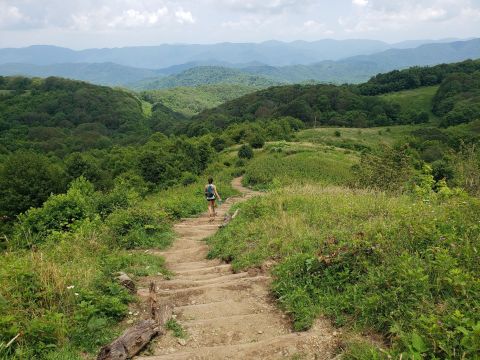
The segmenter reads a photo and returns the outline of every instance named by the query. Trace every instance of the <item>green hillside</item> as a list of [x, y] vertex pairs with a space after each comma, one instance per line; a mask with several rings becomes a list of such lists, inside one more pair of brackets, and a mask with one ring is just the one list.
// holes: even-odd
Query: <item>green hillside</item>
[[451, 74], [458, 73], [471, 74], [480, 70], [480, 60], [467, 60], [462, 62], [438, 65], [429, 67], [414, 67], [402, 70], [396, 70], [386, 73], [379, 74], [373, 77], [365, 83], [359, 85], [360, 92], [365, 95], [376, 95], [385, 93], [441, 84], [444, 79]]
[[216, 85], [207, 85], [191, 87], [182, 87], [160, 90], [151, 90], [142, 92], [141, 97], [153, 104], [157, 103], [161, 103], [172, 110], [188, 117], [195, 115], [206, 109], [217, 107], [227, 101], [232, 100], [247, 94], [261, 89], [261, 86], [254, 86], [231, 84], [218, 84]]
[[[244, 95], [187, 119], [193, 108], [186, 98], [199, 94], [182, 88], [166, 92], [145, 93], [142, 101], [123, 91], [58, 78], [38, 79], [0, 77], [0, 341], [0, 359], [78, 360], [95, 358], [101, 346], [109, 343], [140, 317], [131, 306], [143, 307], [145, 299], [127, 291], [116, 279], [118, 272], [125, 272], [138, 284], [147, 284], [154, 279], [163, 285], [176, 276], [159, 252], [175, 242], [174, 222], [205, 212], [204, 180], [212, 175], [224, 200], [237, 193], [231, 186], [232, 179], [243, 175], [243, 184], [263, 192], [263, 196], [247, 197], [230, 210], [238, 215], [207, 240], [210, 247], [208, 257], [228, 261], [235, 271], [249, 270], [248, 274], [271, 270], [273, 281], [256, 284], [272, 296], [295, 331], [308, 330], [319, 319], [335, 329], [326, 333], [334, 352], [346, 360], [395, 359], [476, 359], [480, 357], [480, 267], [477, 254], [480, 247], [480, 124], [478, 71], [447, 74], [439, 84], [380, 95], [365, 95], [359, 86], [309, 85], [277, 86]], [[205, 87], [206, 95], [199, 102], [223, 101], [220, 92], [233, 96], [239, 88], [222, 85]], [[180, 315], [170, 328], [191, 340]], [[232, 338], [219, 327], [214, 349]], [[381, 84], [388, 90], [398, 85], [396, 75]], [[224, 301], [224, 292], [211, 291], [212, 301]], [[245, 287], [229, 285], [242, 296]], [[172, 337], [181, 351], [188, 347]], [[293, 359], [311, 354], [289, 353]], [[430, 110], [438, 117], [431, 122]]]
[[114, 143], [124, 143], [136, 141], [147, 135], [147, 128], [140, 100], [127, 92], [59, 78], [33, 79], [18, 77], [0, 77], [0, 88], [9, 93], [0, 94], [0, 136], [1, 140], [0, 151], [4, 153], [21, 149], [30, 149], [46, 153], [53, 152], [60, 156], [72, 151], [81, 151], [92, 148], [108, 148]]
[[237, 69], [214, 66], [201, 66], [186, 70], [180, 73], [156, 79], [146, 79], [134, 84], [130, 84], [128, 87], [138, 91], [146, 90], [172, 88], [190, 86], [195, 86], [221, 84], [233, 84], [246, 86], [265, 87], [276, 85], [281, 83], [260, 75], [248, 74]]
[[198, 129], [200, 125], [211, 130], [224, 127], [231, 123], [286, 116], [291, 116], [299, 119], [309, 126], [344, 126], [365, 127], [398, 124], [403, 124], [427, 122], [429, 117], [403, 108], [397, 103], [389, 101], [381, 97], [364, 96], [359, 94], [356, 88], [352, 86], [318, 85], [287, 85], [289, 86], [273, 87], [259, 91], [225, 103], [214, 109], [204, 111], [195, 117], [189, 126]]

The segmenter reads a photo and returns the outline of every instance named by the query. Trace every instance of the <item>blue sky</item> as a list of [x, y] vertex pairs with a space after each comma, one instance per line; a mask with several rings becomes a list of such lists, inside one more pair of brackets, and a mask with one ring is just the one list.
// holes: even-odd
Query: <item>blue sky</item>
[[319, 0], [189, 0], [170, 1], [162, 0], [0, 0], [0, 47], [18, 47], [36, 44], [53, 44], [77, 49], [95, 47], [112, 47], [136, 45], [154, 45], [164, 43], [210, 43], [227, 41], [234, 42], [258, 42], [272, 39], [288, 41], [299, 39], [303, 40], [365, 38], [394, 42], [411, 39], [433, 39], [478, 37], [480, 32], [480, 0], [339, 0], [335, 1]]

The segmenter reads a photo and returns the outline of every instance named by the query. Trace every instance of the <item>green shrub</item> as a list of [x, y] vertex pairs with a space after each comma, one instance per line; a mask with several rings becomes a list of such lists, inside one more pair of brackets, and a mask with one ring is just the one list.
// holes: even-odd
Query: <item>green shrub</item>
[[93, 185], [83, 178], [79, 178], [72, 183], [66, 194], [54, 195], [49, 198], [41, 208], [33, 208], [18, 217], [18, 223], [15, 230], [13, 242], [16, 247], [30, 247], [44, 241], [48, 235], [55, 231], [70, 231], [78, 221], [89, 218], [95, 217], [94, 198], [94, 192]]
[[40, 207], [43, 203], [49, 197], [51, 193], [58, 193], [64, 190], [65, 186], [64, 177], [60, 168], [52, 164], [47, 157], [29, 152], [18, 152], [7, 157], [0, 168], [0, 217], [7, 216], [12, 218], [16, 215], [27, 210], [31, 207]]
[[257, 134], [253, 136], [252, 137], [249, 141], [250, 146], [255, 149], [259, 149], [263, 147], [265, 143], [265, 139], [262, 135], [258, 134]]
[[241, 159], [249, 159], [253, 158], [254, 155], [252, 147], [249, 145], [248, 145], [245, 144], [241, 146], [238, 152], [238, 157]]
[[118, 209], [124, 209], [128, 207], [133, 205], [139, 201], [139, 195], [127, 182], [121, 181], [116, 181], [114, 188], [110, 191], [104, 194], [100, 193], [96, 193], [96, 212], [99, 213], [102, 218], [104, 218], [113, 212]]
[[106, 224], [112, 233], [112, 238], [115, 244], [123, 248], [128, 249], [138, 247], [143, 248], [154, 247], [163, 248], [169, 245], [172, 240], [172, 234], [169, 221], [166, 213], [160, 210], [138, 206], [126, 209], [118, 209], [108, 216], [106, 220]]

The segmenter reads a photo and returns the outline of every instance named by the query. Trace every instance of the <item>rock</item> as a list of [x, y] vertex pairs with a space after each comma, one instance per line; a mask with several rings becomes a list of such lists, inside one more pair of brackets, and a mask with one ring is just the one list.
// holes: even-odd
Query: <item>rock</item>
[[260, 334], [263, 334], [263, 331], [260, 330], [256, 333]]
[[186, 341], [185, 339], [181, 338], [180, 337], [177, 341], [179, 345], [180, 344], [181, 346], [185, 346], [187, 342]]
[[119, 272], [116, 278], [119, 283], [126, 288], [129, 292], [133, 294], [136, 293], [136, 288], [135, 284], [131, 278], [126, 274], [123, 272]]
[[134, 320], [130, 319], [129, 320], [128, 319], [126, 323], [129, 324], [129, 325], [134, 323]]

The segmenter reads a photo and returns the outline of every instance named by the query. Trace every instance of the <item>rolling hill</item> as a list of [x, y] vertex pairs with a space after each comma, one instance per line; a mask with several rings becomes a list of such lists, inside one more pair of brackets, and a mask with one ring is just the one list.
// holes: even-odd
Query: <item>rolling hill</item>
[[10, 63], [0, 65], [0, 74], [7, 76], [21, 75], [22, 76], [45, 77], [55, 76], [90, 82], [94, 84], [113, 86], [121, 86], [130, 83], [136, 82], [146, 78], [159, 77], [161, 73], [154, 70], [125, 66], [109, 62], [110, 63], [65, 63], [50, 65], [37, 65], [21, 63]]
[[217, 84], [215, 85], [207, 85], [192, 87], [181, 87], [166, 89], [145, 91], [141, 93], [141, 97], [153, 104], [160, 103], [177, 113], [190, 117], [199, 113], [204, 110], [216, 107], [227, 101], [237, 98], [260, 89], [260, 87], [243, 85], [229, 84]]
[[146, 79], [134, 84], [129, 84], [128, 87], [137, 90], [144, 90], [169, 88], [191, 86], [221, 84], [233, 84], [246, 86], [263, 87], [278, 85], [282, 81], [276, 81], [260, 75], [246, 73], [240, 70], [215, 66], [201, 66], [186, 70], [180, 73], [157, 79]]

